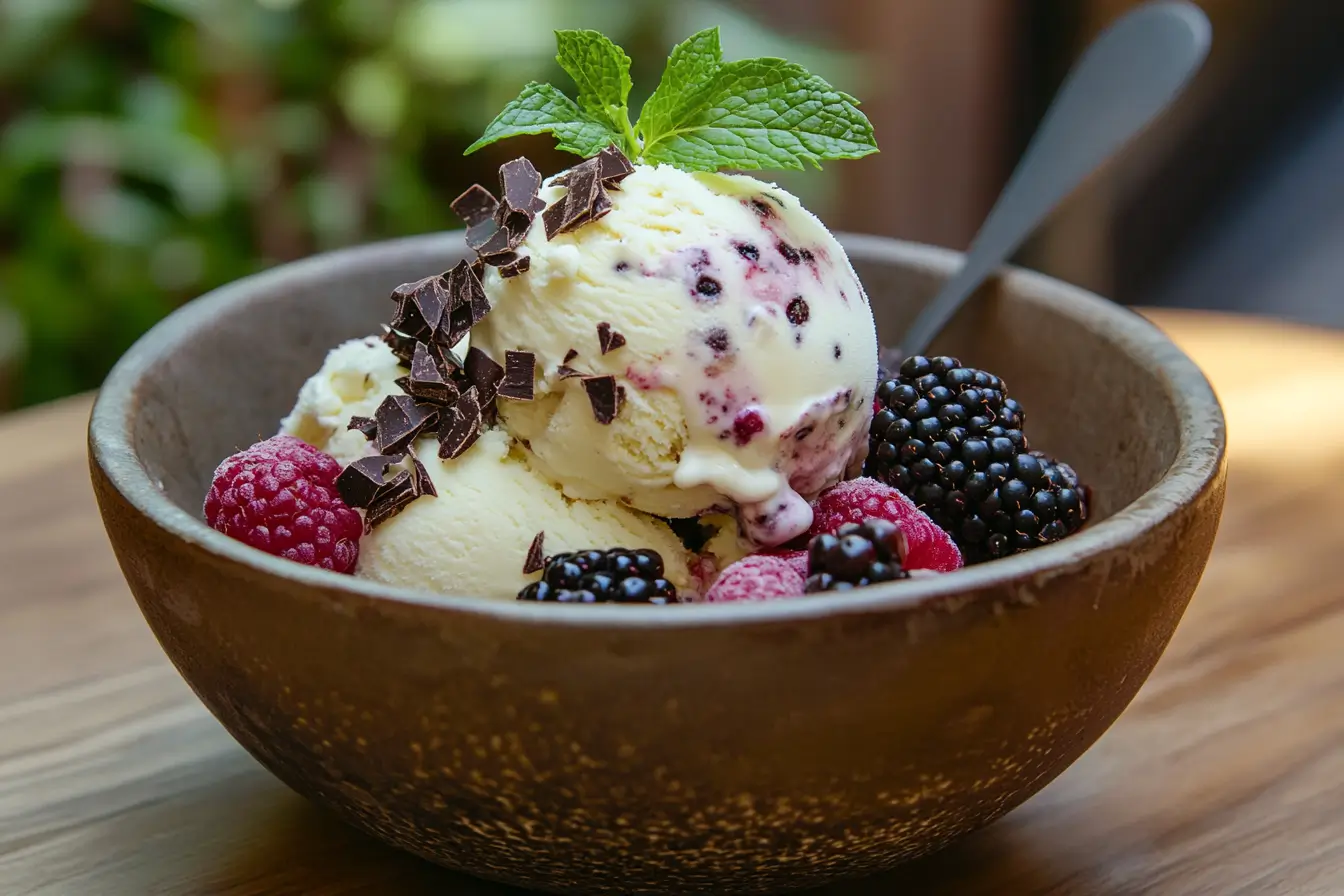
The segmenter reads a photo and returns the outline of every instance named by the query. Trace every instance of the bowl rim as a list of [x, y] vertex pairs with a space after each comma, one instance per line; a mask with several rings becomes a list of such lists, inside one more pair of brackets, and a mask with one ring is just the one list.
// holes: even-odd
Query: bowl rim
[[[560, 610], [537, 603], [443, 594], [387, 585], [296, 563], [264, 553], [220, 533], [170, 500], [141, 464], [132, 446], [132, 424], [140, 381], [175, 345], [228, 307], [261, 290], [276, 290], [337, 268], [358, 268], [385, 254], [430, 255], [452, 251], [463, 238], [460, 230], [365, 244], [311, 256], [229, 283], [181, 306], [144, 334], [117, 362], [98, 393], [88, 427], [90, 458], [123, 499], [164, 532], [220, 559], [304, 586], [305, 598], [336, 592], [398, 605], [466, 613], [494, 619], [565, 627], [636, 628], [698, 628], [745, 623], [769, 623], [879, 611], [916, 609], [997, 586], [1020, 584], [1036, 586], [1141, 537], [1195, 499], [1215, 479], [1224, 461], [1227, 431], [1216, 393], [1198, 367], [1152, 323], [1131, 310], [1059, 280], [1017, 267], [1002, 271], [1005, 285], [1108, 333], [1123, 351], [1162, 375], [1180, 428], [1180, 443], [1172, 464], [1157, 482], [1127, 506], [1067, 539], [1021, 554], [944, 574], [862, 589], [824, 599], [680, 605], [674, 612], [658, 606], [594, 605]], [[836, 233], [848, 253], [946, 277], [961, 264], [962, 252], [872, 235]]]

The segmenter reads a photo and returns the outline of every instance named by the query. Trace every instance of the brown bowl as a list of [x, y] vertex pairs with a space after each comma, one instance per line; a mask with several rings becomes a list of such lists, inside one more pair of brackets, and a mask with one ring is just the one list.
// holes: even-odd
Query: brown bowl
[[[1048, 783], [1100, 736], [1130, 701], [1167, 643], [1207, 562], [1224, 498], [1224, 424], [1216, 398], [1198, 369], [1153, 326], [1120, 307], [1044, 276], [1011, 271], [962, 313], [939, 347], [1003, 375], [1028, 411], [1033, 443], [1070, 461], [1095, 490], [1094, 520], [1080, 533], [1053, 546], [955, 573], [837, 596], [747, 605], [561, 607], [397, 590], [268, 557], [207, 528], [198, 511], [213, 469], [226, 454], [274, 431], [301, 384], [337, 341], [374, 331], [391, 286], [455, 264], [462, 237], [448, 234], [359, 248], [285, 266], [221, 289], [175, 313], [134, 346], [107, 380], [90, 422], [92, 474], [107, 531], [135, 597], [165, 651], [205, 704], [250, 753], [289, 785], [377, 837], [437, 862], [488, 878], [560, 892], [677, 893], [778, 891], [881, 870], [938, 847], [1002, 815]], [[843, 240], [875, 303], [880, 334], [890, 341], [959, 262], [954, 253], [869, 237]]]

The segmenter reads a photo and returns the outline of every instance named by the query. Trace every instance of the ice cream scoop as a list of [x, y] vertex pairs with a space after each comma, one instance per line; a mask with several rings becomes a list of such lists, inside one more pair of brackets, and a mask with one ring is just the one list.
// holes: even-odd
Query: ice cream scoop
[[[416, 501], [363, 535], [356, 575], [407, 588], [511, 599], [535, 576], [523, 571], [529, 548], [538, 532], [544, 532], [545, 554], [593, 548], [634, 547], [657, 550], [665, 562], [666, 576], [686, 599], [693, 599], [712, 575], [745, 553], [730, 519], [711, 520], [718, 532], [699, 556], [688, 551], [666, 522], [616, 502], [573, 500], [536, 467], [534, 456], [503, 429], [488, 430], [458, 459], [440, 459], [434, 439], [422, 439], [415, 447], [438, 496]], [[380, 338], [371, 337], [345, 342], [330, 351], [320, 369], [303, 384], [292, 412], [281, 422], [281, 433], [299, 438], [346, 464], [375, 452], [362, 432], [346, 428], [354, 416], [372, 417], [384, 398], [401, 393], [395, 381], [407, 372]]]
[[[750, 177], [686, 172], [669, 166], [639, 166], [610, 193], [612, 207], [606, 216], [550, 238], [539, 215], [519, 251], [531, 258], [526, 275], [506, 277], [492, 268], [483, 282], [492, 310], [472, 331], [472, 342], [497, 359], [512, 349], [535, 353], [537, 363], [534, 401], [502, 404], [502, 424], [531, 450], [537, 467], [571, 498], [616, 501], [658, 516], [687, 517], [719, 510], [736, 511], [742, 531], [759, 545], [779, 544], [806, 531], [812, 519], [808, 499], [841, 479], [866, 448], [877, 361], [876, 334], [867, 296], [837, 239], [787, 191]], [[608, 422], [594, 409], [589, 377], [614, 375], [620, 409]], [[565, 187], [548, 184], [540, 194], [549, 204], [564, 195]]]

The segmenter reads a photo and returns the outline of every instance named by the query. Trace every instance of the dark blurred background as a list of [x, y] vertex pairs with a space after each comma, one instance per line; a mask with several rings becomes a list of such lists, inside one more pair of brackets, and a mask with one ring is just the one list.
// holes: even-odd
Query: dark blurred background
[[[547, 174], [566, 164], [545, 139], [512, 141], [465, 159], [460, 152], [528, 78], [566, 82], [553, 64], [555, 27], [599, 27], [634, 58], [636, 92], [652, 90], [669, 46], [699, 28], [718, 24], [728, 57], [783, 54], [860, 97], [878, 132], [881, 155], [829, 165], [824, 173], [779, 178], [834, 227], [965, 247], [1074, 58], [1101, 27], [1134, 4], [1131, 0], [246, 0], [0, 0], [0, 410], [92, 388], [136, 337], [175, 306], [221, 283], [285, 260], [351, 243], [456, 226], [446, 202], [503, 161], [526, 151]], [[1129, 303], [1257, 311], [1328, 325], [1344, 325], [1344, 5], [1339, 0], [1205, 0], [1216, 38], [1209, 63], [1175, 113], [1080, 191], [1021, 255], [1020, 261]]]

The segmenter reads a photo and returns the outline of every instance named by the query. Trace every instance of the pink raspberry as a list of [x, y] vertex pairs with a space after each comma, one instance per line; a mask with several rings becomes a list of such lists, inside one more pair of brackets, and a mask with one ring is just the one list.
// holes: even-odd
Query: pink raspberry
[[948, 534], [916, 507], [912, 501], [896, 489], [870, 478], [861, 478], [842, 482], [822, 493], [813, 504], [814, 518], [809, 535], [833, 534], [845, 523], [860, 523], [869, 518], [882, 519], [899, 525], [909, 546], [901, 564], [908, 570], [921, 569], [947, 573], [964, 565], [960, 552]]
[[339, 496], [335, 482], [342, 469], [335, 459], [292, 436], [276, 436], [229, 457], [217, 469], [204, 503], [205, 520], [218, 531], [268, 553], [308, 565], [346, 573], [354, 571], [363, 521]]
[[809, 575], [808, 551], [804, 549], [797, 549], [777, 548], [770, 551], [762, 552], [757, 556], [775, 557], [785, 561], [796, 571], [805, 578]]
[[805, 577], [787, 560], [778, 555], [758, 554], [745, 557], [728, 566], [705, 595], [705, 602], [759, 601], [803, 595], [805, 587]]

